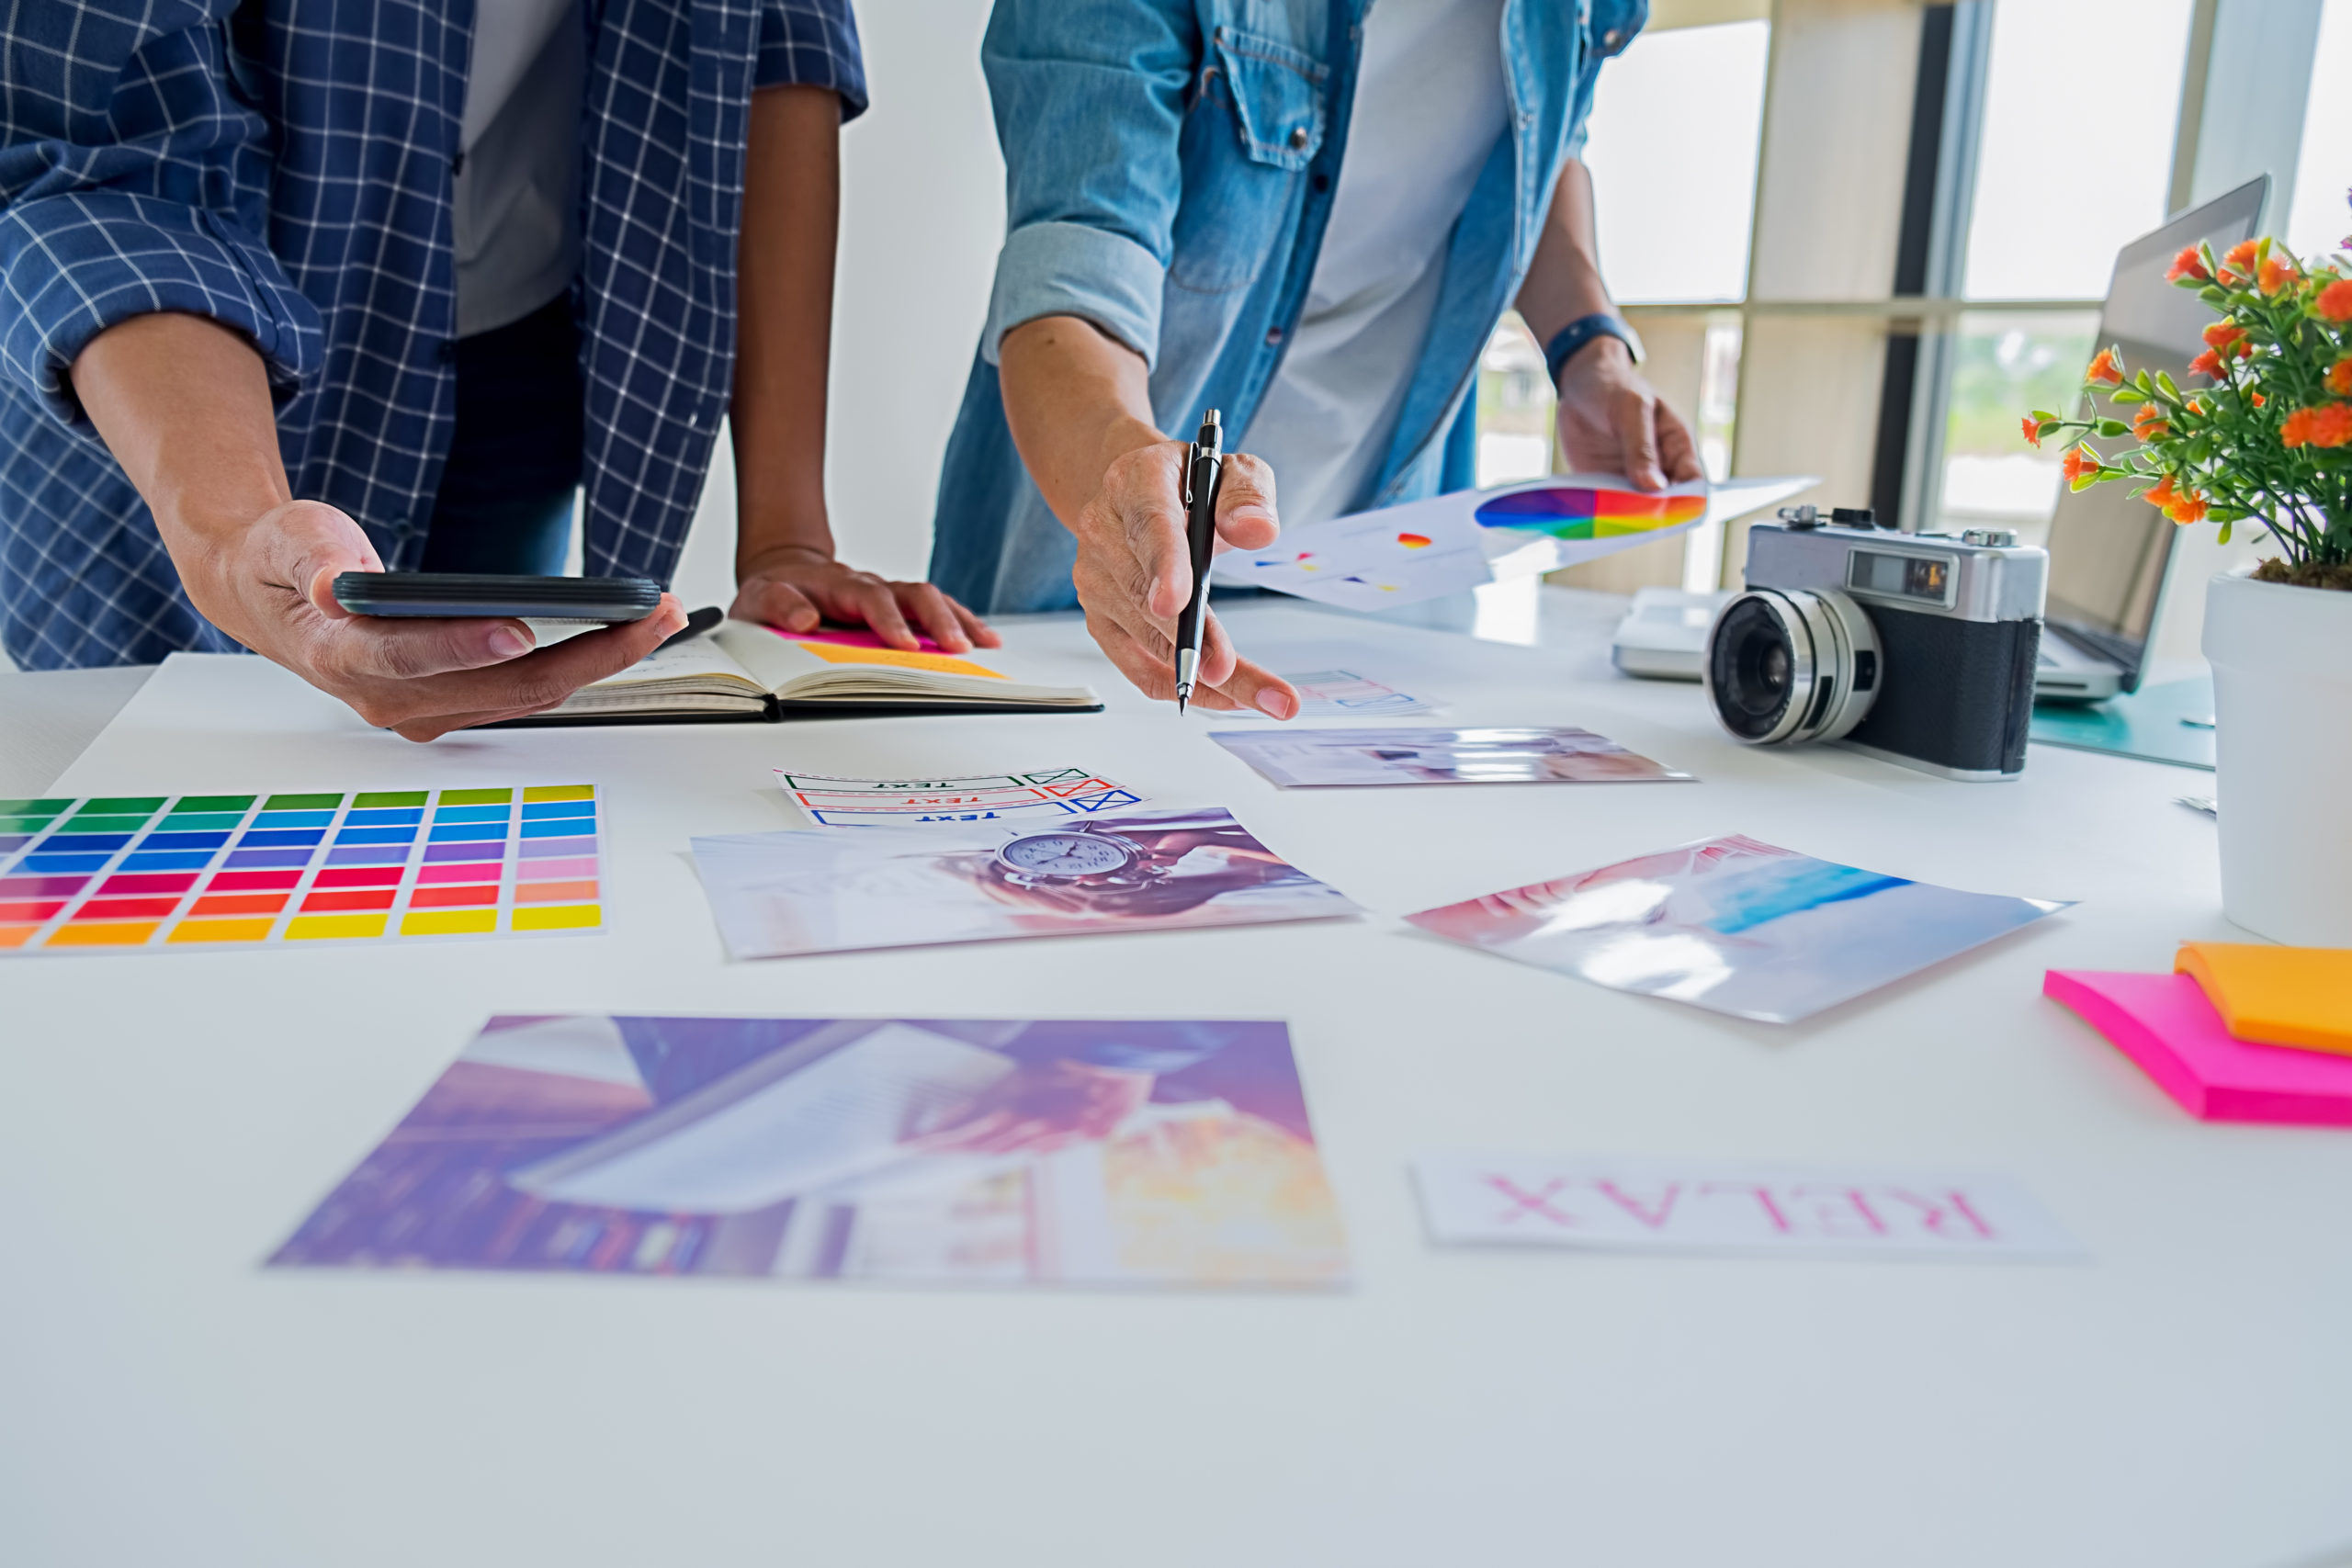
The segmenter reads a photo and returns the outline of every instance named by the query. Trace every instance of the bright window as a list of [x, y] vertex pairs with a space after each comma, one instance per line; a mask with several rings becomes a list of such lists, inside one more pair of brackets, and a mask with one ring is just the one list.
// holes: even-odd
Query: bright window
[[2165, 220], [2192, 0], [2004, 0], [1996, 9], [1964, 278], [1966, 297], [1980, 299], [2100, 298], [2106, 292], [2116, 254], [2127, 242], [2159, 226]]
[[2018, 528], [2027, 543], [2039, 543], [2054, 508], [2061, 479], [2058, 458], [2029, 448], [2020, 438], [2019, 421], [2026, 409], [2071, 410], [2078, 400], [2082, 371], [2093, 354], [2097, 312], [2003, 314], [1989, 310], [1966, 314], [1954, 338], [1939, 516], [1936, 525], [1946, 529], [1987, 525]]
[[2319, 256], [2346, 247], [2341, 243], [2352, 231], [2352, 207], [2347, 207], [2347, 187], [2352, 187], [2352, 0], [2327, 0], [2322, 13], [2291, 206], [2284, 224], [2289, 246], [2301, 256]]
[[1507, 312], [1498, 324], [1482, 356], [1477, 389], [1476, 487], [1483, 488], [1542, 477], [1552, 471], [1556, 397], [1548, 377], [1543, 352], [1516, 311]]
[[1602, 273], [1617, 300], [1626, 303], [1735, 301], [1744, 297], [1753, 215], [1770, 32], [1770, 22], [1755, 20], [1643, 33], [1600, 72], [1585, 157], [1593, 175]]

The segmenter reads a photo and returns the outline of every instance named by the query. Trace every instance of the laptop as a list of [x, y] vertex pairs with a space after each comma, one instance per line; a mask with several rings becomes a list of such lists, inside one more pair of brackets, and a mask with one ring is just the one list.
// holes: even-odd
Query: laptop
[[[2177, 527], [2158, 509], [2134, 497], [2132, 484], [2112, 481], [2078, 492], [2062, 489], [2047, 538], [2049, 567], [2046, 619], [2035, 683], [2036, 700], [2090, 702], [2137, 690], [2152, 630], [2162, 606]], [[2165, 281], [2165, 274], [2182, 247], [2203, 243], [2219, 254], [2256, 234], [2270, 186], [2266, 175], [2188, 211], [2121, 249], [2102, 312], [2097, 346], [2119, 344], [2127, 368], [2165, 369], [2178, 378], [2188, 362], [2206, 348], [2201, 334], [2216, 315], [2197, 295]], [[2131, 443], [2093, 441], [2094, 447], [2110, 454]]]

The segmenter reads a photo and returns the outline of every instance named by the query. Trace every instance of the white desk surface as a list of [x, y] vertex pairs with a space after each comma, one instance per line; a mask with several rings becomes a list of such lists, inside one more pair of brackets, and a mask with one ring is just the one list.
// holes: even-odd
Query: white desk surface
[[[2305, 1568], [2352, 1543], [2352, 1134], [2198, 1124], [2038, 989], [2045, 966], [2161, 969], [2180, 937], [2222, 937], [2211, 824], [2172, 802], [2201, 774], [2041, 747], [2018, 784], [1954, 785], [1840, 752], [1756, 753], [1719, 738], [1695, 688], [1615, 679], [1603, 653], [1610, 602], [1546, 591], [1543, 647], [1510, 647], [1268, 604], [1231, 611], [1243, 640], [1363, 640], [1453, 704], [1442, 722], [1584, 725], [1700, 774], [1703, 784], [1276, 793], [1185, 721], [1125, 690], [1069, 619], [1009, 628], [1039, 678], [1091, 681], [1105, 715], [488, 733], [418, 747], [377, 732], [258, 660], [182, 660], [164, 668], [57, 784], [66, 793], [596, 780], [608, 800], [608, 935], [491, 944], [22, 959], [1, 964], [0, 1195], [16, 1226], [0, 1300], [0, 1558], [19, 1568], [691, 1563], [1218, 1565], [1576, 1563]], [[461, 1274], [267, 1272], [258, 1263], [406, 1110], [491, 1012], [600, 1010], [718, 1014], [1287, 1017], [1361, 1281], [1340, 1296], [949, 1291]], [[989, 944], [759, 963], [726, 962], [684, 849], [689, 835], [793, 826], [769, 767], [857, 775], [1086, 764], [1170, 802], [1225, 803], [1295, 861], [1380, 912], [1360, 923]], [[2085, 900], [2080, 908], [1803, 1027], [1744, 1025], [1448, 946], [1399, 924], [1400, 913], [1725, 830], [1960, 887]], [[1758, 1261], [1431, 1249], [1422, 1238], [1405, 1162], [1445, 1146], [1994, 1169], [2028, 1184], [2092, 1252], [2075, 1266]]]

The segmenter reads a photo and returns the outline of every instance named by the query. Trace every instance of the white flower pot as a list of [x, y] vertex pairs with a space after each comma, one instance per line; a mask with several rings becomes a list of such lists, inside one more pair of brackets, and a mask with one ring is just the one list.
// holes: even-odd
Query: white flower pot
[[2224, 914], [2231, 921], [2257, 934], [2290, 945], [2352, 947], [2352, 592], [2290, 586], [2226, 576], [2212, 580], [2201, 642], [2215, 682], [2219, 828]]

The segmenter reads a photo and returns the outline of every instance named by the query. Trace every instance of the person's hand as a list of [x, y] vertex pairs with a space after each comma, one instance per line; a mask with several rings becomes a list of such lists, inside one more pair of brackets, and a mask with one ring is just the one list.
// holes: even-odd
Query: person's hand
[[797, 633], [813, 630], [823, 621], [866, 626], [888, 646], [910, 651], [918, 648], [918, 629], [952, 654], [1001, 646], [1001, 638], [977, 615], [929, 582], [895, 581], [843, 565], [826, 551], [797, 545], [776, 547], [739, 565], [739, 591], [729, 615], [733, 618], [762, 623]]
[[1639, 374], [1624, 344], [1611, 336], [1596, 337], [1566, 361], [1559, 381], [1558, 423], [1562, 446], [1574, 472], [1622, 473], [1638, 488], [1652, 490], [1704, 477], [1690, 430]]
[[913, 1141], [924, 1152], [1048, 1154], [1079, 1142], [1103, 1139], [1148, 1100], [1156, 1079], [1153, 1073], [1102, 1066], [1065, 1059], [1025, 1065], [985, 1092], [950, 1123]]
[[[1178, 623], [1193, 589], [1182, 481], [1186, 443], [1164, 441], [1135, 447], [1109, 463], [1098, 490], [1072, 524], [1078, 547], [1073, 580], [1090, 633], [1129, 682], [1155, 700], [1174, 700], [1176, 682], [1174, 654]], [[1193, 703], [1217, 712], [1249, 707], [1285, 720], [1298, 711], [1295, 689], [1261, 667], [1239, 658], [1212, 610], [1205, 618]], [[1272, 468], [1254, 457], [1237, 452], [1226, 457], [1216, 513], [1220, 548], [1261, 549], [1279, 535]]]
[[366, 721], [421, 742], [457, 729], [554, 707], [579, 687], [630, 667], [685, 624], [685, 615], [669, 595], [643, 620], [594, 631], [535, 651], [533, 633], [522, 621], [509, 618], [402, 619], [353, 615], [334, 600], [331, 584], [344, 571], [382, 571], [382, 560], [354, 520], [323, 502], [295, 501], [278, 506], [232, 536], [227, 548], [175, 555], [196, 607], [226, 634], [350, 705]]

